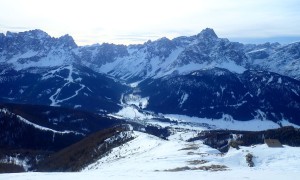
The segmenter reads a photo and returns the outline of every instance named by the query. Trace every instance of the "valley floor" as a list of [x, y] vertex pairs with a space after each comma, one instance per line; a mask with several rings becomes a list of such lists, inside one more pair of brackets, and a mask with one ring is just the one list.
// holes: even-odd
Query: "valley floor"
[[[297, 179], [300, 175], [300, 148], [285, 146], [282, 148], [269, 148], [265, 145], [260, 145], [249, 147], [242, 147], [238, 150], [231, 148], [227, 154], [222, 154], [218, 151], [203, 144], [199, 141], [195, 142], [186, 142], [185, 140], [194, 136], [195, 131], [179, 131], [165, 140], [144, 133], [134, 132], [136, 137], [135, 139], [119, 147], [113, 149], [110, 154], [85, 168], [81, 172], [75, 173], [35, 173], [35, 172], [15, 174], [1, 174], [0, 179], [10, 180], [39, 179], [48, 180], [101, 179], [173, 179], [193, 179], [197, 178], [202, 179], [220, 179], [224, 180], [241, 179], [264, 179], [269, 178], [273, 180], [292, 179]], [[254, 156], [253, 160], [255, 167], [248, 167], [245, 156], [250, 153]]]

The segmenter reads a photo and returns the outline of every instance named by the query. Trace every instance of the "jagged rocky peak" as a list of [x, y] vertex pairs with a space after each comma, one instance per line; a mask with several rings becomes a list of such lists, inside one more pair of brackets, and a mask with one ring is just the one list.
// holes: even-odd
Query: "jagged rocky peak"
[[169, 39], [165, 37], [163, 37], [155, 41], [148, 45], [156, 46], [158, 48], [164, 48], [173, 47], [175, 46], [174, 42]]
[[40, 30], [35, 29], [37, 30], [33, 30], [22, 32], [17, 32], [19, 33], [7, 31], [6, 36], [0, 37], [1, 45], [0, 43], [1, 50], [6, 50], [7, 54], [6, 58], [10, 59], [13, 55], [26, 53], [30, 50], [35, 51], [39, 51], [43, 49], [47, 43], [51, 41], [51, 37], [45, 32]]
[[294, 42], [296, 43], [292, 43], [288, 45], [287, 46], [287, 51], [291, 56], [293, 59], [299, 59], [300, 57], [300, 42]]
[[32, 36], [33, 37], [41, 39], [44, 38], [50, 38], [50, 36], [45, 32], [41, 30], [37, 29], [29, 31], [28, 30], [28, 34]]
[[5, 34], [1, 33], [0, 32], [0, 37], [1, 39], [5, 37]]
[[127, 46], [123, 45], [118, 45], [106, 43], [102, 43], [104, 44], [96, 44], [89, 46], [82, 46], [78, 48], [78, 49], [80, 53], [79, 55], [81, 59], [82, 60], [86, 62], [92, 63], [97, 66], [100, 66], [104, 64], [112, 62], [118, 57], [123, 57], [128, 55]]
[[218, 37], [214, 31], [214, 30], [210, 28], [205, 28], [207, 29], [203, 29], [197, 36], [198, 38], [209, 39], [217, 39]]
[[147, 50], [150, 54], [149, 54], [148, 58], [153, 58], [151, 57], [157, 56], [161, 58], [165, 58], [168, 57], [171, 52], [175, 47], [176, 49], [176, 44], [171, 40], [165, 37], [164, 37], [162, 38], [161, 38], [152, 42], [153, 41], [149, 41], [144, 44], [146, 46]]
[[21, 32], [16, 33], [8, 31], [7, 30], [6, 37], [14, 38], [15, 37], [26, 37], [34, 39], [40, 39], [47, 38], [51, 38], [47, 33], [41, 30], [37, 29], [33, 30], [32, 30]]
[[73, 37], [68, 34], [65, 35], [58, 38], [59, 43], [63, 45], [64, 47], [68, 47], [72, 49], [72, 48], [76, 48], [77, 46], [77, 45], [74, 40]]
[[160, 44], [163, 43], [161, 44], [165, 43], [168, 43], [172, 41], [166, 37], [163, 37], [159, 39], [153, 42], [155, 42]]
[[[16, 32], [18, 33], [7, 31], [6, 36], [3, 37], [6, 38], [11, 39], [8, 41], [15, 41], [18, 43], [22, 43], [19, 45], [28, 44], [33, 44], [32, 42], [34, 41], [37, 46], [36, 42], [47, 42], [51, 44], [55, 44], [59, 46], [62, 45], [65, 47], [71, 48], [75, 48], [78, 46], [77, 45], [74, 40], [69, 34], [65, 35], [58, 38], [54, 38], [49, 35], [45, 32], [41, 30], [38, 29], [32, 30], [21, 32]], [[42, 46], [42, 44], [39, 45]], [[0, 37], [1, 39], [1, 34]]]
[[[5, 34], [1, 33], [0, 34], [0, 42], [2, 45], [5, 38]], [[0, 50], [1, 52], [2, 48], [0, 45]]]
[[166, 37], [161, 37], [163, 38], [160, 38], [154, 41], [148, 40], [148, 41], [144, 43], [144, 45], [149, 47], [152, 46], [157, 46], [159, 48], [172, 45], [175, 44], [171, 41], [173, 40], [171, 40]]

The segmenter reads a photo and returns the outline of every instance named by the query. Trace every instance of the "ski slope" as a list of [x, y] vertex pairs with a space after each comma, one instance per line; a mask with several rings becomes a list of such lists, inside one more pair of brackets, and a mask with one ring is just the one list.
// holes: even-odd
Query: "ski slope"
[[[56, 179], [58, 180], [89, 179], [170, 179], [174, 180], [181, 179], [207, 179], [214, 180], [221, 179], [225, 180], [240, 179], [253, 179], [257, 180], [269, 178], [274, 180], [291, 179], [297, 179], [300, 174], [300, 148], [285, 146], [282, 148], [269, 148], [265, 145], [260, 145], [249, 147], [242, 147], [238, 150], [231, 148], [227, 154], [222, 154], [218, 151], [203, 144], [199, 141], [195, 142], [186, 142], [185, 140], [195, 135], [196, 131], [187, 131], [182, 129], [179, 130], [167, 140], [163, 140], [154, 136], [139, 132], [134, 132], [136, 138], [133, 140], [113, 149], [109, 155], [88, 166], [80, 172], [72, 173], [38, 173], [34, 172], [15, 174], [1, 174], [0, 179], [12, 180], [37, 179], [49, 180]], [[223, 165], [227, 167], [221, 171], [189, 170], [170, 172], [176, 168], [188, 167], [194, 168], [213, 165]], [[245, 157], [249, 153], [253, 154], [253, 159], [255, 166], [251, 168], [247, 165]], [[198, 164], [191, 164], [191, 162], [198, 162]]]

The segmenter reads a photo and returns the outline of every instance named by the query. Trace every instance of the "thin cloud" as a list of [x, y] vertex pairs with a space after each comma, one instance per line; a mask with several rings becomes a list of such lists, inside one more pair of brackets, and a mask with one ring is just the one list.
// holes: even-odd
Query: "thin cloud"
[[8, 31], [17, 32], [30, 30], [34, 29], [31, 27], [19, 27], [15, 26], [17, 27], [13, 26], [9, 26], [1, 25], [0, 23], [0, 31], [2, 32], [6, 32]]
[[2, 0], [0, 8], [0, 31], [23, 31], [31, 29], [41, 29], [52, 36], [57, 37], [66, 34], [72, 35], [78, 44], [107, 42], [120, 44], [139, 43], [164, 37], [171, 39], [178, 36], [188, 36], [197, 34], [203, 29], [207, 27], [213, 28], [219, 37], [238, 38], [236, 37], [253, 38], [255, 37], [260, 38], [280, 36], [300, 36], [300, 0], [246, 0], [242, 1], [238, 0], [212, 0], [208, 1], [202, 0], [187, 0], [183, 1], [179, 0], [129, 0], [125, 1], [121, 0], [87, 0], [83, 1], [59, 0], [46, 0], [42, 1], [36, 0], [12, 0], [6, 1]]

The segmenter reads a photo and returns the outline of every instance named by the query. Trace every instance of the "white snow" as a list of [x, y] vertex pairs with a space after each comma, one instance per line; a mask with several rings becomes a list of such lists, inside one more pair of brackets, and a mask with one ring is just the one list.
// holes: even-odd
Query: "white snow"
[[170, 180], [193, 180], [198, 177], [203, 177], [210, 180], [226, 180], [241, 179], [261, 180], [270, 179], [275, 180], [292, 179], [296, 179], [299, 177], [299, 173], [296, 168], [292, 170], [285, 171], [281, 170], [263, 169], [257, 169], [257, 170], [246, 168], [241, 168], [228, 171], [213, 172], [199, 171], [168, 172], [136, 172], [132, 173], [132, 171], [128, 172], [122, 171], [118, 171], [114, 172], [114, 170], [101, 172], [97, 172], [89, 171], [85, 172], [65, 173], [38, 173], [34, 172], [28, 173], [4, 174], [0, 174], [0, 179], [11, 180], [42, 180], [75, 180], [87, 180], [85, 179], [94, 180], [105, 179], [114, 180], [118, 180], [122, 179], [127, 180], [138, 180], [142, 179], [147, 180], [159, 179]]
[[267, 84], [268, 84], [273, 81], [273, 76], [271, 76], [267, 82]]
[[[85, 88], [85, 85], [80, 84], [81, 87], [77, 90], [76, 90], [74, 95], [73, 93], [73, 95], [66, 98], [62, 99], [59, 100], [55, 99], [55, 103], [54, 101], [53, 106], [57, 105], [57, 104], [68, 100], [73, 98], [77, 96], [81, 90]], [[51, 104], [52, 106], [52, 103]]]
[[64, 130], [66, 131], [58, 131], [45, 127], [38, 125], [29, 121], [22, 117], [18, 115], [17, 114], [18, 119], [24, 122], [25, 123], [30, 125], [38, 129], [45, 131], [50, 131], [54, 133], [61, 134], [66, 134], [71, 133], [84, 135], [81, 133], [77, 133], [79, 132]]
[[[84, 135], [84, 134], [73, 131], [67, 131], [69, 130], [62, 131], [58, 131], [45, 127], [41, 126], [37, 124], [33, 123], [19, 115], [16, 115], [17, 118], [21, 121], [36, 128], [37, 129], [44, 131], [48, 131], [59, 134], [67, 134], [71, 133]], [[0, 109], [0, 112], [6, 113], [10, 114], [15, 115], [15, 114], [6, 109]]]
[[138, 86], [141, 81], [139, 81], [129, 84], [130, 87], [135, 88]]
[[142, 109], [145, 109], [147, 107], [148, 103], [149, 97], [143, 97], [143, 98], [139, 95], [131, 94], [129, 94], [125, 96], [123, 100], [127, 105], [134, 105]]
[[[221, 154], [218, 151], [203, 144], [199, 141], [193, 142], [186, 142], [184, 138], [194, 134], [190, 132], [178, 131], [167, 140], [163, 140], [150, 135], [138, 132], [134, 132], [136, 138], [126, 143], [119, 147], [114, 148], [111, 153], [94, 163], [88, 166], [82, 172], [66, 173], [40, 173], [32, 172], [28, 173], [6, 174], [0, 174], [0, 179], [12, 180], [21, 180], [25, 179], [36, 180], [54, 180], [72, 180], [76, 179], [80, 180], [91, 179], [110, 179], [114, 180], [125, 179], [131, 180], [140, 179], [168, 179], [172, 180], [193, 179], [225, 180], [240, 179], [248, 179], [261, 180], [270, 179], [274, 180], [291, 179], [297, 179], [300, 174], [299, 168], [300, 166], [300, 148], [285, 146], [282, 148], [268, 148], [265, 144], [248, 147], [242, 147], [238, 150], [231, 148], [227, 154]], [[192, 170], [173, 172], [167, 172], [163, 170], [181, 167], [195, 167], [208, 166], [213, 164], [218, 165], [224, 165], [229, 168], [225, 171], [219, 171], [215, 172], [200, 170]], [[245, 156], [249, 153], [253, 154], [254, 167], [248, 167]], [[191, 165], [189, 162], [197, 160], [205, 160], [204, 164]]]
[[147, 115], [140, 112], [134, 107], [132, 106], [127, 106], [125, 107], [118, 112], [115, 114], [122, 117], [134, 120], [144, 120], [153, 118], [153, 116], [151, 115]]
[[83, 107], [80, 105], [74, 105], [74, 109], [79, 108]]
[[64, 68], [69, 70], [69, 72], [68, 77], [64, 80], [67, 80], [69, 83], [74, 82], [72, 75], [73, 73], [73, 66], [71, 65], [68, 66]]
[[[147, 134], [139, 132], [134, 132], [129, 135], [135, 137], [135, 139], [115, 148], [106, 156], [89, 165], [80, 172], [74, 173], [36, 173], [6, 174], [0, 174], [0, 179], [23, 179], [45, 179], [43, 180], [52, 179], [70, 180], [77, 179], [170, 179], [174, 180], [179, 179], [195, 179], [195, 177], [201, 177], [214, 180], [221, 179], [263, 179], [270, 178], [275, 180], [284, 178], [287, 179], [296, 179], [300, 174], [299, 170], [300, 164], [300, 148], [294, 147], [284, 146], [284, 148], [269, 148], [265, 145], [258, 145], [250, 147], [243, 147], [239, 150], [231, 148], [228, 153], [222, 154], [217, 150], [205, 145], [200, 141], [188, 142], [186, 140], [196, 136], [202, 129], [197, 130], [190, 126], [180, 126], [172, 129], [173, 134], [166, 140]], [[268, 122], [259, 120], [248, 122], [238, 122], [232, 119], [230, 116], [226, 115], [220, 120], [213, 120], [203, 119], [178, 115], [163, 115], [174, 120], [184, 122], [199, 122], [207, 123], [216, 127], [226, 129], [253, 130], [260, 130], [272, 127], [275, 124], [268, 124]], [[224, 165], [229, 168], [225, 171], [221, 171], [215, 172], [199, 170], [192, 170], [173, 172], [166, 172], [165, 170], [183, 167], [195, 167], [208, 166], [210, 165]], [[253, 154], [254, 167], [248, 167], [244, 156], [249, 153]], [[205, 160], [204, 164], [199, 164], [195, 165], [188, 163], [196, 160]], [[282, 121], [282, 125], [293, 125], [287, 121]], [[129, 106], [123, 110], [133, 111]], [[1, 109], [2, 112], [9, 112], [5, 109]], [[258, 128], [258, 124], [264, 124]], [[108, 139], [105, 141], [110, 141], [113, 139]]]
[[[48, 52], [39, 52], [29, 51], [23, 54], [20, 54], [16, 55], [7, 61], [7, 62], [12, 64], [16, 70], [20, 70], [25, 69], [32, 67], [47, 67], [45, 68], [52, 67], [56, 67], [61, 66], [68, 63], [72, 61], [73, 58], [70, 52], [66, 51], [62, 48], [58, 48], [52, 49]], [[39, 57], [39, 61], [32, 61], [28, 60], [24, 62], [19, 62], [18, 60], [26, 58], [30, 58], [31, 57]], [[38, 53], [42, 53], [41, 55]]]
[[189, 96], [189, 94], [184, 93], [181, 98], [180, 101], [179, 106], [182, 107], [182, 106], [188, 98]]
[[3, 159], [0, 159], [0, 163], [9, 163], [21, 166], [23, 167], [25, 171], [29, 171], [27, 170], [31, 167], [30, 166], [28, 161], [30, 161], [26, 158], [23, 159], [19, 157], [20, 155], [21, 154], [17, 154], [15, 157], [9, 156], [5, 156], [1, 158]]
[[[179, 136], [186, 133], [179, 133], [170, 138], [171, 140], [167, 141], [154, 136], [139, 132], [134, 132], [136, 137], [134, 140], [130, 141], [119, 147], [113, 149], [113, 150], [109, 155], [86, 167], [83, 171], [103, 172], [112, 170], [117, 171], [123, 171], [132, 174], [136, 173], [160, 171], [173, 168], [185, 166], [187, 164], [186, 161], [191, 160], [198, 155], [188, 155], [186, 150], [181, 150], [195, 144], [193, 143], [188, 143]], [[203, 146], [202, 153], [207, 152], [207, 150], [211, 151], [212, 149], [204, 145], [194, 145], [197, 146]], [[194, 151], [200, 153], [200, 150], [196, 150]], [[214, 150], [215, 154], [219, 151]]]
[[19, 64], [18, 60], [21, 59], [31, 58], [32, 57], [37, 55], [39, 53], [31, 50], [28, 51], [22, 54], [15, 54], [12, 58], [8, 59], [3, 59], [8, 63], [17, 64], [15, 65]]
[[294, 124], [289, 122], [290, 121], [284, 119], [279, 122], [283, 125], [281, 126], [292, 126], [296, 128], [300, 128], [300, 126]]
[[[210, 119], [206, 118], [192, 117], [184, 115], [169, 114], [165, 114], [164, 117], [168, 118], [175, 121], [184, 122], [190, 122], [200, 124], [205, 124], [209, 125], [210, 128], [217, 129], [241, 130], [250, 131], [258, 131], [270, 129], [275, 129], [280, 127], [280, 125], [272, 121], [265, 119], [263, 119], [259, 118], [247, 121], [239, 121], [235, 120], [229, 115], [225, 115], [220, 119]], [[291, 123], [289, 123], [285, 125], [292, 125], [295, 127], [300, 127], [296, 125]], [[287, 121], [282, 121], [285, 122]]]
[[[78, 83], [78, 82], [76, 79], [74, 82], [73, 76], [74, 70], [72, 65], [67, 65], [69, 66], [61, 67], [59, 68], [51, 71], [45, 75], [44, 74], [43, 79], [47, 79], [52, 77], [55, 76], [59, 76], [54, 74], [65, 69], [67, 69], [69, 72], [68, 77], [64, 78], [60, 76], [59, 77], [63, 78], [65, 82], [65, 83], [62, 87], [58, 88], [57, 88], [55, 93], [49, 97], [49, 99], [51, 102], [50, 106], [59, 106], [59, 103], [61, 103], [68, 100], [73, 98], [77, 96], [81, 90], [83, 90], [86, 86], [82, 84]], [[75, 91], [74, 94], [69, 96], [69, 97], [62, 99], [58, 99], [58, 97], [60, 94], [63, 88], [68, 87], [68, 86], [73, 83], [77, 84], [81, 87]]]
[[281, 84], [282, 83], [282, 79], [280, 78], [279, 77], [277, 83]]
[[287, 44], [289, 45], [283, 45], [279, 47], [273, 48], [268, 48], [269, 53], [269, 56], [263, 59], [254, 59], [252, 64], [260, 67], [264, 70], [271, 71], [283, 75], [295, 78], [295, 79], [299, 79], [299, 67], [300, 63], [299, 58], [294, 58], [289, 51], [291, 49], [295, 47], [297, 47], [291, 44]]
[[[145, 124], [153, 124], [158, 125], [162, 127], [169, 127], [187, 128], [188, 125], [190, 129], [205, 130], [209, 128], [212, 129], [223, 129], [236, 130], [255, 131], [259, 131], [263, 130], [280, 128], [280, 123], [276, 123], [266, 118], [266, 114], [258, 108], [256, 111], [256, 115], [253, 120], [244, 121], [236, 120], [231, 116], [227, 114], [223, 114], [222, 118], [218, 119], [206, 118], [192, 117], [184, 115], [172, 114], [157, 114], [139, 109], [135, 104], [134, 106], [123, 103], [122, 99], [126, 99], [121, 97], [121, 103], [123, 107], [120, 111], [114, 114], [110, 114], [108, 115], [120, 119], [137, 120]], [[300, 127], [298, 125], [291, 123], [284, 119], [280, 121], [283, 126], [293, 126], [297, 128]], [[182, 104], [178, 104], [181, 105], [188, 99], [188, 94], [183, 94], [181, 100]], [[243, 105], [247, 101], [243, 101], [237, 104], [230, 105], [228, 106], [237, 107]], [[160, 118], [166, 118], [172, 121], [170, 122], [163, 122], [156, 120]], [[191, 122], [192, 126], [186, 124]], [[220, 87], [224, 90], [225, 88]], [[213, 106], [209, 108], [214, 108]]]
[[220, 85], [221, 93], [223, 96], [224, 90], [227, 88]]
[[56, 98], [60, 92], [61, 90], [61, 88], [58, 88], [55, 93], [51, 96], [49, 98], [51, 102], [50, 106], [58, 106], [56, 99]]
[[[102, 73], [110, 73], [111, 75], [120, 77], [123, 79], [127, 79], [136, 76], [143, 76], [142, 80], [143, 79], [150, 78], [159, 78], [177, 72], [180, 74], [186, 74], [196, 70], [211, 69], [216, 67], [228, 69], [229, 71], [237, 73], [242, 73], [246, 70], [243, 66], [238, 65], [233, 61], [229, 60], [225, 62], [211, 62], [197, 63], [193, 62], [185, 63], [184, 64], [180, 63], [180, 56], [185, 48], [181, 47], [176, 47], [167, 57], [163, 57], [155, 56], [150, 58], [147, 48], [137, 49], [128, 48], [129, 55], [124, 57], [118, 58], [114, 62], [107, 63], [98, 68], [92, 67], [95, 70]], [[132, 87], [136, 87], [139, 82], [130, 84]]]
[[261, 48], [263, 49], [259, 49], [253, 50], [249, 52], [246, 52], [250, 54], [251, 53], [260, 52], [261, 51], [265, 51], [267, 49], [265, 48]]
[[[123, 139], [129, 139], [133, 137], [134, 137], [134, 135], [132, 131], [124, 131], [120, 132], [120, 133], [106, 139], [103, 141], [107, 143], [107, 144], [111, 144], [118, 140]], [[129, 127], [132, 129], [132, 126]]]
[[298, 97], [299, 95], [295, 89], [291, 89], [293, 93], [294, 92]]
[[238, 65], [234, 62], [232, 61], [227, 61], [229, 62], [224, 62], [220, 64], [217, 64], [216, 67], [223, 68], [236, 73], [241, 74], [245, 71], [247, 70], [243, 67]]
[[261, 93], [261, 89], [259, 88], [258, 87], [256, 96], [259, 96]]

